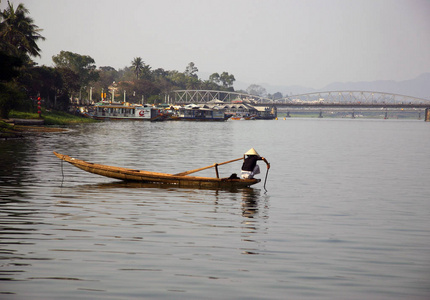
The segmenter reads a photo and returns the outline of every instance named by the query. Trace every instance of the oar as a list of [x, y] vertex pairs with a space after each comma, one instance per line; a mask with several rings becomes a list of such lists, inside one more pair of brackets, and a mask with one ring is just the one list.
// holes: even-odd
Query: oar
[[264, 188], [267, 193], [266, 184], [267, 178], [269, 170], [269, 167], [266, 172], [265, 180], [264, 184]]
[[186, 171], [181, 173], [173, 174], [176, 176], [184, 176], [190, 174], [207, 169], [217, 166], [227, 164], [236, 161], [241, 160], [244, 158], [242, 157], [240, 158], [239, 158], [224, 162], [220, 163], [216, 163], [212, 165], [205, 167], [197, 169]]

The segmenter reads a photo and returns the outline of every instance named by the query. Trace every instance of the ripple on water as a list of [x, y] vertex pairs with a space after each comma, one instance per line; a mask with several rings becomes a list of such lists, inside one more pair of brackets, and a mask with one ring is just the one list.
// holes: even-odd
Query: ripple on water
[[[176, 122], [154, 124], [113, 122], [74, 126], [73, 130], [62, 134], [37, 136], [24, 141], [0, 144], [0, 264], [1, 293], [5, 298], [36, 299], [82, 298], [103, 299], [136, 299], [149, 298], [199, 299], [213, 296], [228, 299], [285, 299], [286, 295], [294, 299], [424, 299], [430, 295], [428, 253], [430, 236], [427, 180], [430, 176], [428, 150], [430, 141], [428, 128], [418, 122], [356, 122], [352, 120], [296, 120], [281, 122], [230, 122], [215, 124]], [[51, 154], [53, 150], [97, 163], [174, 173], [234, 158], [253, 146], [272, 162], [266, 194], [261, 183], [250, 189], [232, 191], [188, 189], [184, 188], [124, 183], [86, 173], [60, 161]], [[220, 167], [221, 174], [238, 173], [239, 163]]]

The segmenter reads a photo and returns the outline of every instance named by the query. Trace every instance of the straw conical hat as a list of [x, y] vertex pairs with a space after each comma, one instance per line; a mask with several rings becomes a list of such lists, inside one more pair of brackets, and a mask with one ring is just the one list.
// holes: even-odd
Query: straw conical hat
[[254, 148], [252, 148], [246, 152], [245, 155], [253, 155], [260, 156], [256, 151]]

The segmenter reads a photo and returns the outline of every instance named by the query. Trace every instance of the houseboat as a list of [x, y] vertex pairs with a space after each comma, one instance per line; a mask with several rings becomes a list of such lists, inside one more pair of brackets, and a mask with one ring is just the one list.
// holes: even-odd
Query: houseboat
[[165, 119], [164, 113], [159, 109], [155, 107], [149, 105], [145, 105], [125, 103], [108, 103], [102, 102], [94, 105], [91, 112], [89, 110], [88, 115], [92, 118], [99, 120], [133, 120], [160, 121]]
[[276, 106], [265, 106], [267, 107], [260, 106], [256, 106], [251, 101], [237, 100], [233, 101], [230, 103], [224, 103], [218, 100], [208, 102], [209, 108], [213, 109], [217, 107], [223, 110], [226, 115], [230, 115], [232, 120], [257, 120], [261, 119], [270, 120], [277, 118], [277, 111]]
[[179, 108], [176, 113], [175, 119], [179, 120], [190, 121], [226, 121], [228, 118], [222, 109], [216, 108], [201, 107], [197, 105], [192, 104], [184, 107]]

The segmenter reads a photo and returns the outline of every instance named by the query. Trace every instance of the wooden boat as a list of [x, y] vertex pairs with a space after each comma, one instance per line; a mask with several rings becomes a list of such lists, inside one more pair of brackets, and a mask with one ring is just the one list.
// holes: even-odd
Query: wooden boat
[[[244, 158], [240, 158], [217, 164], [176, 174], [159, 173], [120, 167], [110, 166], [88, 162], [70, 157], [70, 156], [61, 154], [54, 151], [53, 153], [60, 159], [69, 163], [85, 171], [96, 174], [112, 178], [128, 181], [177, 185], [183, 187], [212, 188], [239, 188], [248, 187], [261, 181], [262, 180], [254, 178], [252, 179], [228, 178], [218, 178], [218, 166], [243, 159]], [[216, 171], [217, 177], [204, 177], [186, 176], [188, 175], [203, 170], [214, 167]]]

